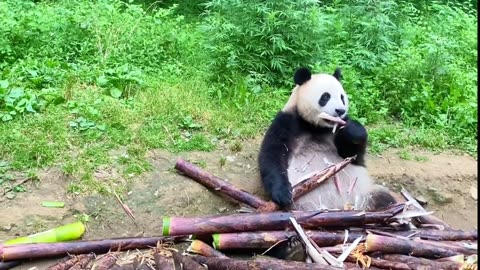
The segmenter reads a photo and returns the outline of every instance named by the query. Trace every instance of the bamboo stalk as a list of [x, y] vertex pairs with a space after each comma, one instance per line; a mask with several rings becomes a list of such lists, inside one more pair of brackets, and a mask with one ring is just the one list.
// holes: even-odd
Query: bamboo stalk
[[19, 245], [0, 245], [0, 261], [10, 261], [28, 259], [34, 259], [58, 256], [64, 256], [70, 254], [84, 254], [92, 252], [97, 253], [102, 253], [107, 252], [110, 250], [125, 250], [147, 248], [155, 245], [159, 242], [167, 240], [174, 240], [177, 238], [153, 237], [147, 238], [122, 238], [85, 241], [75, 241], [55, 243], [17, 244]]
[[198, 255], [191, 258], [201, 264], [207, 265], [209, 270], [222, 270], [226, 269], [233, 270], [269, 270], [273, 269], [294, 270], [338, 270], [339, 268], [333, 266], [317, 264], [305, 263], [293, 261], [288, 261], [273, 259], [266, 259], [244, 260], [224, 258], [210, 257], [206, 257]]
[[90, 253], [83, 257], [80, 257], [78, 261], [68, 270], [82, 270], [86, 269], [87, 265], [91, 264], [90, 263], [94, 258], [94, 254]]
[[290, 217], [295, 218], [301, 226], [307, 229], [322, 227], [338, 227], [340, 223], [344, 227], [353, 226], [358, 226], [366, 224], [382, 223], [390, 218], [403, 209], [403, 205], [397, 205], [383, 211], [373, 212], [347, 211], [306, 211], [284, 212], [258, 213], [253, 213], [226, 215], [199, 217], [163, 217], [162, 231], [164, 236], [173, 235], [189, 235], [193, 234], [197, 235], [219, 233], [225, 233], [269, 230], [282, 230], [291, 226], [290, 222]]
[[181, 267], [181, 269], [196, 270], [202, 270], [206, 269], [205, 267], [201, 265], [197, 262], [186, 256], [184, 256], [177, 252], [173, 252], [173, 257], [176, 262], [180, 263]]
[[422, 265], [428, 266], [432, 269], [442, 269], [446, 270], [461, 269], [462, 264], [457, 262], [451, 261], [439, 261], [428, 259], [415, 257], [406, 255], [398, 254], [385, 254], [380, 256], [385, 260], [400, 262], [404, 263], [410, 266], [410, 267]]
[[319, 186], [325, 181], [333, 176], [348, 165], [353, 161], [354, 157], [349, 157], [351, 158], [347, 158], [341, 162], [331, 166], [304, 180], [295, 185], [292, 190], [293, 198], [294, 201]]
[[[175, 168], [197, 182], [212, 190], [219, 192], [238, 202], [244, 203], [262, 212], [269, 212], [279, 210], [281, 207], [270, 201], [268, 202], [250, 193], [238, 188], [224, 180], [205, 171], [191, 163], [179, 158], [176, 163]], [[292, 192], [294, 201], [317, 187], [351, 163], [354, 158], [350, 157], [339, 163], [329, 167], [319, 172], [313, 176], [302, 181], [293, 187]]]
[[459, 253], [451, 250], [428, 244], [424, 243], [420, 243], [415, 241], [396, 238], [372, 234], [368, 234], [366, 238], [365, 249], [366, 247], [366, 252], [373, 252], [378, 251], [384, 253], [407, 254], [418, 257], [434, 258], [438, 258], [452, 256], [459, 254]]
[[9, 240], [3, 243], [3, 245], [23, 244], [28, 243], [47, 243], [68, 241], [73, 240], [77, 240], [82, 236], [85, 231], [85, 225], [81, 222], [74, 222], [45, 231], [31, 235], [14, 239]]
[[155, 265], [157, 270], [175, 270], [175, 265], [172, 257], [170, 253], [168, 257], [162, 250], [160, 250], [154, 253], [154, 257]]
[[114, 266], [118, 258], [115, 253], [107, 253], [95, 263], [95, 267], [92, 269], [99, 270], [107, 270]]
[[69, 256], [57, 262], [56, 264], [50, 266], [45, 270], [67, 270], [71, 268], [73, 266], [82, 258], [87, 256], [89, 255], [83, 254], [80, 255], [71, 257]]
[[424, 229], [417, 229], [410, 231], [398, 231], [393, 233], [405, 236], [413, 235], [414, 237], [418, 237], [426, 240], [449, 241], [472, 240], [478, 240], [478, 231], [476, 230], [465, 231], [461, 230], [446, 230]]
[[446, 242], [436, 241], [417, 239], [413, 239], [414, 242], [424, 243], [430, 245], [439, 247], [454, 251], [460, 254], [469, 255], [477, 254], [478, 249], [473, 249], [463, 246], [459, 245], [455, 242], [449, 242], [451, 243]]
[[[370, 265], [381, 269], [400, 270], [412, 270], [412, 269], [408, 264], [401, 262], [390, 261], [381, 259], [371, 258]], [[351, 262], [357, 262], [356, 258], [352, 256], [347, 256], [346, 261]]]
[[[255, 232], [226, 233], [214, 234], [213, 233], [214, 247], [219, 250], [242, 249], [261, 249], [268, 248], [277, 243], [288, 239], [297, 234], [293, 231], [259, 231]], [[321, 247], [332, 246], [343, 243], [345, 239], [345, 232], [314, 231], [312, 230], [307, 230], [306, 233], [317, 245]], [[347, 243], [352, 243], [357, 237], [364, 236], [367, 234], [359, 233], [349, 233], [347, 240]]]
[[266, 204], [267, 202], [258, 197], [240, 189], [220, 178], [211, 174], [210, 174], [196, 166], [182, 159], [177, 159], [176, 163], [175, 168], [191, 178], [192, 179], [212, 190], [225, 194], [237, 201], [244, 203], [254, 208], [258, 208]]
[[188, 248], [187, 251], [190, 252], [194, 253], [207, 257], [226, 257], [226, 255], [219, 251], [213, 248], [202, 241], [198, 240], [194, 240]]

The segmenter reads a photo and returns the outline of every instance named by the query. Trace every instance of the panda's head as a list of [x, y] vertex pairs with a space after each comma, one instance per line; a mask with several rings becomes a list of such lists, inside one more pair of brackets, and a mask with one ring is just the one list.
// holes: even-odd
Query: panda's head
[[294, 81], [297, 86], [295, 90], [296, 92], [296, 109], [303, 119], [312, 124], [319, 127], [325, 127], [330, 128], [334, 126], [335, 122], [322, 118], [322, 113], [327, 114], [332, 117], [344, 119], [348, 112], [348, 97], [341, 83], [342, 72], [338, 67], [332, 75], [328, 74], [311, 74], [310, 70], [306, 68], [300, 68], [295, 72]]

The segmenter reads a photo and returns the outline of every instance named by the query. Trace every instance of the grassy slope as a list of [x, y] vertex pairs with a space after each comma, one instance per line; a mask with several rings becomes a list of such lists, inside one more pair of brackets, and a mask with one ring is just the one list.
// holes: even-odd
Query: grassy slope
[[[257, 95], [248, 94], [242, 86], [235, 90], [226, 92], [244, 93], [239, 97], [219, 97], [223, 87], [214, 86], [204, 79], [205, 55], [199, 54], [197, 46], [203, 39], [195, 25], [186, 25], [180, 18], [176, 23], [171, 15], [161, 15], [141, 21], [142, 11], [136, 9], [123, 13], [118, 11], [106, 12], [108, 4], [96, 6], [87, 3], [80, 7], [71, 6], [76, 1], [64, 1], [59, 4], [40, 4], [34, 8], [10, 3], [0, 6], [0, 11], [35, 13], [24, 17], [41, 16], [44, 26], [38, 26], [40, 32], [58, 31], [56, 38], [41, 37], [26, 31], [32, 23], [19, 20], [13, 28], [20, 35], [32, 35], [30, 39], [12, 36], [20, 50], [7, 55], [2, 76], [3, 82], [8, 81], [7, 93], [16, 85], [37, 94], [36, 98], [29, 97], [37, 103], [39, 113], [20, 113], [22, 106], [15, 102], [17, 113], [12, 120], [0, 123], [0, 162], [0, 181], [8, 180], [9, 171], [33, 172], [47, 166], [58, 166], [72, 179], [68, 191], [81, 193], [96, 192], [108, 192], [112, 189], [124, 190], [129, 177], [149, 169], [149, 165], [143, 156], [149, 149], [164, 148], [174, 151], [211, 150], [222, 140], [233, 146], [238, 144], [242, 139], [260, 136], [276, 112], [288, 98], [288, 89], [263, 92]], [[420, 146], [435, 150], [455, 148], [475, 154], [476, 148], [473, 136], [464, 142], [449, 140], [451, 132], [438, 126], [413, 128], [406, 124], [384, 119], [370, 126], [371, 151], [378, 152], [388, 147]], [[76, 33], [57, 25], [55, 21], [68, 14], [68, 19], [79, 24], [91, 24], [94, 31]], [[96, 181], [94, 171], [114, 167], [122, 177], [105, 181]], [[55, 96], [64, 100], [59, 104], [43, 105], [40, 93], [45, 88], [53, 88]], [[154, 51], [147, 52], [154, 44], [162, 43], [166, 46], [175, 46], [160, 56]], [[172, 26], [182, 25], [179, 44], [171, 45]], [[131, 64], [141, 69], [140, 76], [131, 68], [123, 73], [118, 66], [126, 63]], [[168, 37], [146, 39], [151, 44], [142, 44], [142, 35], [158, 35], [160, 32]], [[67, 54], [76, 46], [75, 39], [85, 43], [76, 50], [73, 55], [63, 57], [60, 52]], [[164, 25], [155, 24], [155, 19], [170, 20]], [[135, 32], [134, 36], [123, 40], [122, 35]], [[116, 88], [122, 93], [122, 98], [117, 98]], [[101, 18], [96, 22], [92, 20], [97, 15]], [[99, 14], [90, 14], [87, 10], [93, 10]], [[119, 155], [118, 149], [126, 150]], [[112, 25], [103, 23], [110, 20]], [[4, 113], [11, 110], [3, 108]]]

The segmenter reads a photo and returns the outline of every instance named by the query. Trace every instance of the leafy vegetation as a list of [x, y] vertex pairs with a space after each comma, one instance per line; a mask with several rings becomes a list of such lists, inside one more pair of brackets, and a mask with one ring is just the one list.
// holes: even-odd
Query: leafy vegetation
[[[476, 153], [477, 121], [477, 15], [473, 1], [430, 1], [426, 2], [383, 0], [285, 1], [199, 1], [141, 1], [71, 0], [49, 1], [8, 0], [0, 2], [0, 143], [0, 164], [8, 164], [2, 171], [30, 171], [57, 165], [71, 180], [69, 192], [109, 192], [113, 189], [123, 189], [131, 177], [150, 169], [144, 157], [149, 149], [164, 148], [172, 151], [211, 150], [223, 142], [233, 151], [242, 151], [241, 140], [261, 135], [274, 115], [286, 101], [293, 85], [292, 72], [304, 64], [319, 72], [331, 72], [339, 65], [344, 71], [345, 87], [351, 96], [351, 113], [370, 128], [371, 151], [378, 152], [390, 147], [419, 146], [435, 150], [456, 148], [472, 154]], [[108, 180], [97, 181], [98, 171], [109, 172]]]

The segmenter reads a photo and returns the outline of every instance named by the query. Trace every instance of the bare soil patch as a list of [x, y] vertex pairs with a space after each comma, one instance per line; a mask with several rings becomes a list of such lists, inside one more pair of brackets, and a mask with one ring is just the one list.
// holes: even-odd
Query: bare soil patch
[[[264, 197], [257, 170], [256, 161], [259, 145], [259, 140], [243, 142], [241, 151], [233, 152], [226, 147], [212, 152], [192, 152], [177, 154], [156, 150], [148, 153], [148, 158], [154, 167], [154, 170], [136, 179], [128, 194], [124, 194], [124, 201], [134, 213], [139, 227], [137, 228], [114, 199], [101, 196], [76, 197], [66, 193], [68, 179], [60, 172], [53, 168], [40, 174], [40, 182], [36, 185], [28, 185], [28, 192], [19, 193], [15, 199], [0, 198], [3, 214], [0, 220], [0, 242], [19, 236], [30, 234], [72, 222], [81, 213], [92, 215], [84, 239], [91, 239], [145, 235], [161, 235], [161, 218], [166, 215], [175, 216], [213, 215], [234, 212], [237, 206], [218, 196], [192, 180], [176, 173], [173, 169], [176, 159], [180, 157], [203, 166], [205, 170], [230, 181], [235, 185], [257, 195]], [[414, 156], [421, 157], [420, 161], [414, 160], [404, 160], [399, 157], [400, 150], [393, 149], [379, 156], [370, 155], [367, 162], [372, 177], [381, 183], [397, 191], [404, 187], [415, 196], [421, 196], [428, 202], [427, 209], [436, 211], [436, 215], [454, 227], [460, 229], [477, 229], [477, 161], [469, 156], [450, 153], [433, 154], [429, 152], [414, 150], [409, 152]], [[65, 208], [42, 208], [41, 201], [58, 200], [66, 203]], [[42, 263], [34, 262], [14, 269], [28, 269], [34, 266], [43, 269]]]

